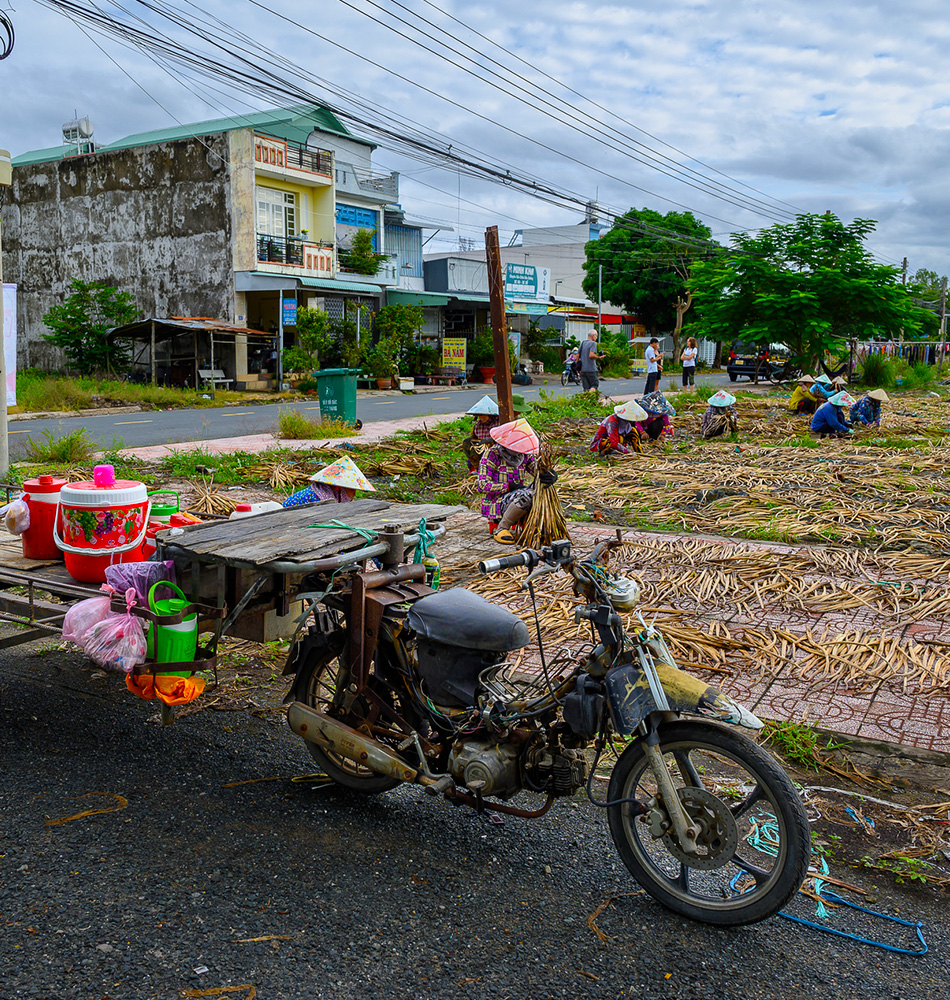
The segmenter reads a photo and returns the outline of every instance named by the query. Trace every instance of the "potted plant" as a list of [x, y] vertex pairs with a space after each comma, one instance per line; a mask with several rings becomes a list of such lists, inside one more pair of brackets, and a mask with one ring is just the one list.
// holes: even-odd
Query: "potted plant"
[[482, 381], [486, 383], [492, 383], [496, 370], [494, 366], [494, 350], [492, 334], [490, 330], [484, 329], [477, 332], [469, 347], [468, 354], [469, 359], [480, 372]]
[[398, 378], [396, 362], [397, 345], [390, 338], [384, 338], [379, 341], [368, 350], [364, 356], [363, 363], [377, 382], [377, 387], [381, 389], [392, 388], [393, 378]]

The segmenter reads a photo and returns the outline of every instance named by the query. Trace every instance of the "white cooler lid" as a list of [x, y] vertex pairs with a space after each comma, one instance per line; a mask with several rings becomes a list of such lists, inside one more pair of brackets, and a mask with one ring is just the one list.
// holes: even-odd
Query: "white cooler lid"
[[135, 481], [117, 480], [112, 487], [97, 486], [94, 481], [85, 481], [67, 484], [62, 487], [60, 494], [61, 501], [64, 506], [105, 507], [125, 506], [147, 502], [147, 488], [144, 483]]

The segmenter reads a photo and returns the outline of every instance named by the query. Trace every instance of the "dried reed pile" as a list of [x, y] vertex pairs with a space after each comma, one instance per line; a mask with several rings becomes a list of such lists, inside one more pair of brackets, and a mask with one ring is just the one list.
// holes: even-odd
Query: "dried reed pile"
[[213, 478], [206, 480], [192, 480], [194, 497], [186, 511], [195, 514], [211, 514], [221, 516], [229, 516], [236, 508], [237, 501], [220, 492], [220, 487], [214, 484]]
[[522, 525], [519, 543], [524, 548], [539, 548], [547, 545], [556, 540], [569, 538], [568, 529], [561, 502], [556, 484], [552, 485], [544, 485], [540, 480], [540, 472], [554, 472], [554, 456], [550, 445], [545, 442], [541, 447], [537, 467], [539, 475], [535, 479], [532, 507]]
[[248, 474], [267, 482], [272, 489], [279, 492], [290, 492], [300, 483], [307, 481], [308, 473], [300, 468], [285, 461], [269, 461], [250, 466], [247, 470]]

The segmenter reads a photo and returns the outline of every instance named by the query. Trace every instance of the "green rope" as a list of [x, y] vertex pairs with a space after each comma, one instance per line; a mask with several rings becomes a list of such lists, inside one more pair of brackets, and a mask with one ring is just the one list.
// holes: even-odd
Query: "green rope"
[[414, 563], [420, 563], [426, 557], [430, 555], [429, 545], [434, 544], [436, 536], [433, 532], [428, 530], [425, 517], [421, 517], [418, 528], [419, 540], [415, 552]]
[[378, 532], [371, 529], [366, 529], [350, 525], [336, 519], [326, 523], [315, 523], [305, 526], [312, 528], [325, 528], [329, 529], [336, 528], [344, 529], [355, 533], [359, 535], [367, 541], [374, 541], [378, 536]]

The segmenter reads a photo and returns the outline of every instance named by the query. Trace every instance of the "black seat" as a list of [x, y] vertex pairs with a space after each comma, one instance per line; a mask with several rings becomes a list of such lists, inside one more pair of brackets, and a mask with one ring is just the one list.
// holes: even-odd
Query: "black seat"
[[521, 619], [504, 609], [500, 608], [474, 593], [462, 588], [455, 588], [427, 596], [414, 603], [407, 618], [408, 625], [421, 636], [441, 644], [481, 651], [502, 652], [520, 648], [528, 644], [530, 637], [527, 626]]

